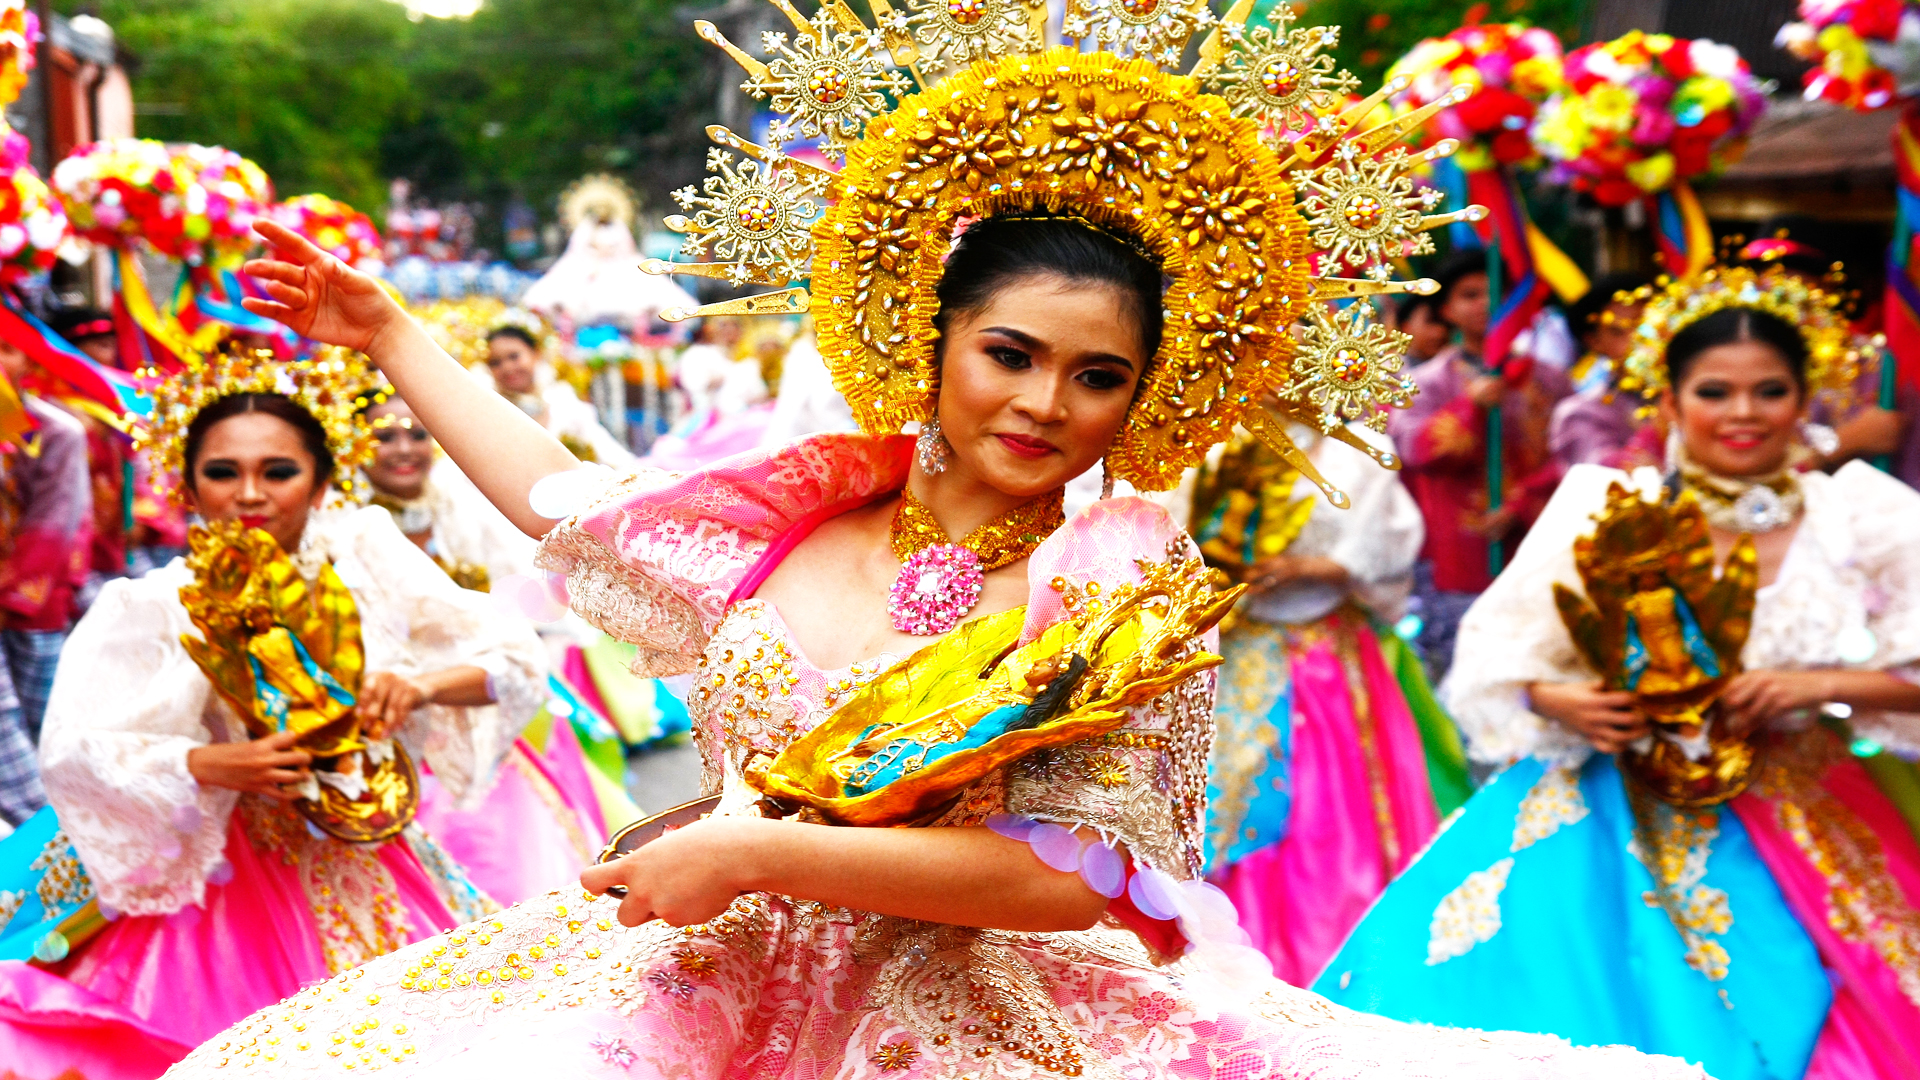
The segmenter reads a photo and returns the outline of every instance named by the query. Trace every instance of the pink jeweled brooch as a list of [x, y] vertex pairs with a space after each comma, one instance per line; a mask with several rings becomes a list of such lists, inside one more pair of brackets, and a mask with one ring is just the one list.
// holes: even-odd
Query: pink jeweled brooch
[[980, 557], [971, 550], [958, 544], [935, 544], [917, 551], [905, 561], [890, 590], [888, 604], [892, 625], [901, 632], [917, 636], [937, 636], [951, 630], [978, 602], [983, 590], [984, 576]]

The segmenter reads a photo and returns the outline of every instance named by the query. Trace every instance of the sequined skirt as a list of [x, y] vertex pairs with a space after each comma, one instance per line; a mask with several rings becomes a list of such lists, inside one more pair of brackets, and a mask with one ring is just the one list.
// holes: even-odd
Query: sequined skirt
[[1276, 981], [1229, 988], [1202, 971], [1151, 968], [1138, 942], [1116, 928], [1050, 936], [986, 932], [836, 911], [765, 895], [744, 897], [720, 921], [684, 931], [655, 922], [630, 930], [616, 924], [614, 903], [559, 891], [385, 957], [266, 1009], [203, 1046], [170, 1074], [177, 1077], [369, 1074], [520, 1078], [538, 1076], [759, 1080], [779, 1078], [1118, 1077], [1701, 1077], [1700, 1070], [1622, 1050], [1573, 1050], [1558, 1039], [1410, 1027], [1356, 1014]]

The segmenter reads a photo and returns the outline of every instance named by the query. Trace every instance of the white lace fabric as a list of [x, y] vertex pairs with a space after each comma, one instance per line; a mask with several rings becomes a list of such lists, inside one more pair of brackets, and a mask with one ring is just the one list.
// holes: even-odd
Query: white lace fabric
[[[1804, 515], [1775, 581], [1760, 589], [1742, 663], [1747, 670], [1881, 669], [1906, 677], [1920, 662], [1920, 513], [1920, 493], [1861, 462], [1850, 463], [1832, 476], [1816, 472], [1803, 475]], [[1583, 591], [1571, 554], [1574, 539], [1590, 534], [1610, 484], [1617, 481], [1651, 495], [1659, 490], [1660, 475], [1649, 467], [1627, 473], [1588, 464], [1572, 468], [1501, 576], [1474, 604], [1461, 623], [1454, 665], [1443, 693], [1448, 708], [1467, 736], [1475, 759], [1496, 764], [1531, 755], [1570, 765], [1586, 759], [1591, 747], [1573, 732], [1528, 710], [1525, 688], [1531, 682], [1574, 682], [1599, 678], [1580, 657], [1552, 601], [1553, 583]], [[1855, 709], [1851, 722], [1857, 732], [1903, 752], [1920, 753], [1920, 715]], [[1872, 655], [1862, 660], [1848, 650], [1870, 640]], [[1779, 727], [1803, 725], [1805, 718], [1782, 716], [1772, 721]]]
[[[1322, 583], [1287, 584], [1247, 599], [1241, 608], [1248, 616], [1267, 623], [1305, 623], [1320, 619], [1351, 598], [1388, 623], [1403, 615], [1412, 584], [1412, 568], [1426, 534], [1420, 510], [1395, 472], [1380, 468], [1358, 450], [1322, 436], [1316, 440], [1304, 433], [1296, 438], [1313, 441], [1307, 453], [1326, 479], [1349, 496], [1352, 505], [1344, 510], [1332, 506], [1313, 483], [1302, 476], [1295, 483], [1291, 497], [1313, 499], [1313, 511], [1285, 554], [1300, 557], [1324, 557], [1342, 566], [1350, 576], [1345, 586]], [[1393, 450], [1391, 441], [1364, 429], [1351, 428], [1384, 450]]]
[[511, 575], [535, 574], [534, 559], [538, 542], [515, 527], [474, 485], [450, 458], [442, 458], [432, 466], [428, 487], [433, 517], [433, 542], [441, 556], [453, 563], [483, 566], [495, 583]]
[[[207, 877], [220, 868], [235, 791], [198, 785], [187, 769], [187, 753], [198, 746], [246, 739], [246, 730], [187, 654], [180, 638], [196, 634], [177, 592], [192, 579], [182, 559], [141, 578], [111, 582], [71, 635], [50, 698], [40, 750], [49, 797], [106, 906], [131, 915], [165, 914], [204, 900]], [[544, 701], [545, 653], [529, 626], [494, 612], [485, 596], [460, 589], [394, 526], [386, 510], [371, 508], [316, 513], [302, 547], [327, 559], [353, 595], [361, 618], [367, 670], [413, 675], [459, 666], [476, 665], [490, 674], [498, 702], [482, 707], [426, 706], [394, 733], [455, 797], [480, 796], [496, 762]]]

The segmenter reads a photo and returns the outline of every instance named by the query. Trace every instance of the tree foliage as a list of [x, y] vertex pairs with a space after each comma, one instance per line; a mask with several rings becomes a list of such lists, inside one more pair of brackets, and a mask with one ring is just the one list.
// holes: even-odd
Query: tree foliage
[[524, 198], [547, 216], [564, 185], [588, 171], [615, 171], [643, 192], [661, 193], [698, 177], [704, 156], [702, 129], [713, 111], [716, 64], [672, 0], [491, 0], [472, 19], [411, 21], [401, 5], [384, 0], [72, 0], [57, 7], [69, 13], [87, 9], [107, 20], [135, 59], [134, 82], [141, 136], [227, 145], [260, 162], [283, 195], [317, 190], [378, 214], [391, 177], [408, 177], [420, 192], [437, 201], [466, 200], [483, 205], [483, 241], [497, 246], [498, 210], [511, 198]]
[[[739, 79], [738, 70], [691, 32], [693, 12], [718, 0], [490, 0], [470, 19], [412, 21], [394, 0], [57, 0], [55, 8], [69, 14], [88, 9], [108, 21], [134, 57], [140, 135], [227, 145], [259, 161], [284, 195], [317, 190], [378, 214], [389, 178], [406, 177], [436, 201], [464, 200], [481, 205], [482, 241], [498, 250], [500, 211], [510, 199], [523, 198], [547, 218], [564, 186], [587, 172], [610, 171], [626, 177], [656, 213], [666, 210], [666, 192], [699, 178], [721, 78]], [[1337, 24], [1345, 28], [1338, 57], [1371, 87], [1391, 62], [1422, 37], [1444, 33], [1470, 19], [1525, 19], [1576, 38], [1589, 0], [1437, 0], [1307, 0], [1301, 24]]]

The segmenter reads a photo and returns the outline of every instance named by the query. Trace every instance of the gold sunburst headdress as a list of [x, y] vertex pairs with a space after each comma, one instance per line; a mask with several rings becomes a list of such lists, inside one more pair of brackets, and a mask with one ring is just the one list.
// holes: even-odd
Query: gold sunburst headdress
[[129, 416], [135, 428], [135, 448], [145, 451], [157, 475], [169, 478], [171, 498], [185, 504], [184, 472], [187, 432], [201, 411], [221, 399], [248, 393], [281, 394], [315, 418], [326, 433], [328, 447], [334, 458], [332, 485], [353, 502], [364, 502], [365, 484], [359, 469], [372, 460], [376, 439], [363, 414], [371, 387], [380, 383], [362, 357], [346, 349], [325, 348], [308, 360], [281, 361], [268, 350], [249, 350], [236, 346], [203, 356], [190, 356], [182, 370], [169, 375], [150, 368], [136, 374], [143, 380], [159, 380], [152, 390], [153, 408], [147, 417]]
[[[747, 70], [744, 89], [792, 118], [775, 122], [764, 147], [715, 125], [705, 182], [673, 193], [686, 214], [666, 221], [687, 236], [680, 253], [712, 262], [646, 262], [646, 270], [789, 288], [662, 315], [673, 320], [709, 315], [814, 313], [821, 353], [863, 430], [880, 435], [929, 418], [938, 385], [936, 288], [959, 219], [1042, 214], [1075, 218], [1143, 246], [1168, 277], [1163, 341], [1107, 460], [1113, 474], [1144, 490], [1167, 489], [1240, 423], [1345, 505], [1262, 404], [1358, 447], [1389, 468], [1399, 463], [1344, 428], [1352, 420], [1384, 428], [1387, 407], [1407, 405], [1414, 388], [1400, 371], [1404, 337], [1374, 322], [1367, 303], [1334, 304], [1377, 294], [1436, 291], [1432, 280], [1394, 281], [1390, 260], [1431, 249], [1425, 230], [1485, 215], [1479, 207], [1438, 214], [1439, 193], [1416, 190], [1410, 171], [1456, 149], [1451, 140], [1414, 154], [1399, 139], [1454, 98], [1368, 128], [1364, 122], [1402, 80], [1348, 106], [1352, 76], [1331, 73], [1337, 28], [1293, 29], [1291, 8], [1276, 4], [1272, 26], [1247, 27], [1254, 0], [1238, 0], [1217, 19], [1203, 0], [1069, 0], [1061, 30], [1092, 50], [1045, 48], [1047, 5], [1015, 0], [868, 0], [876, 25], [869, 28], [844, 0], [830, 0], [809, 20], [785, 0], [772, 0], [796, 32], [765, 35], [765, 62], [736, 47], [706, 21], [694, 26]], [[781, 145], [796, 134], [816, 138], [838, 172], [786, 156]], [[1186, 74], [1170, 71], [1199, 32], [1198, 62]]]
[[1863, 368], [1878, 361], [1878, 343], [1856, 341], [1842, 308], [1844, 296], [1777, 269], [1760, 272], [1742, 266], [1717, 266], [1675, 279], [1663, 277], [1657, 284], [1619, 297], [1646, 305], [1621, 372], [1620, 387], [1652, 401], [1669, 388], [1666, 354], [1670, 341], [1688, 326], [1725, 309], [1744, 308], [1768, 312], [1796, 328], [1807, 345], [1808, 357], [1804, 378], [1808, 394], [1848, 400]]

